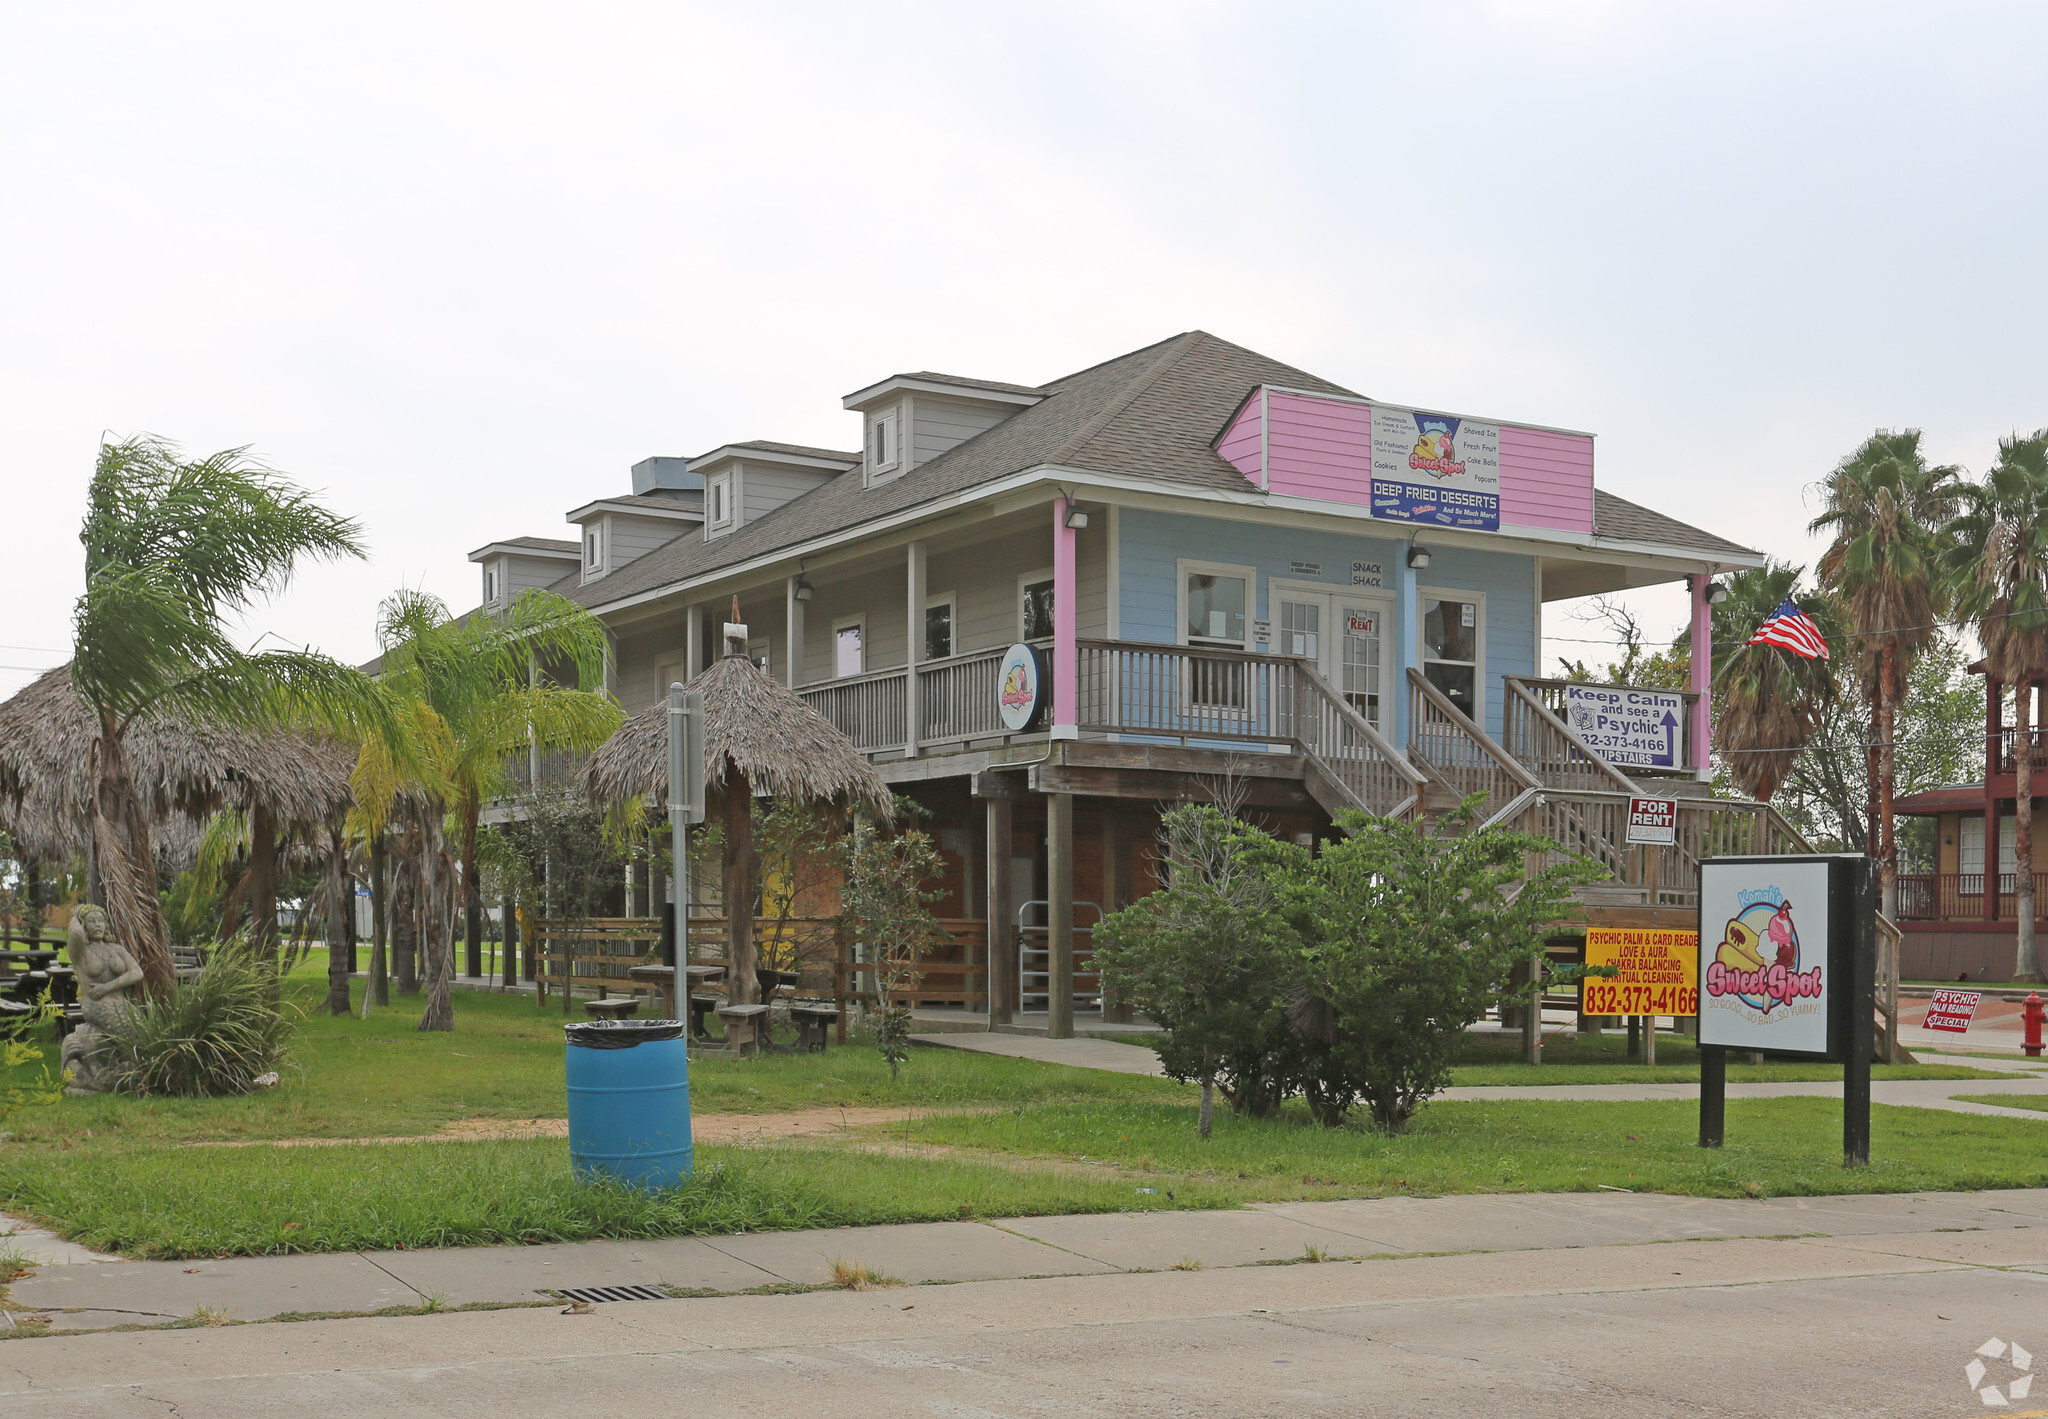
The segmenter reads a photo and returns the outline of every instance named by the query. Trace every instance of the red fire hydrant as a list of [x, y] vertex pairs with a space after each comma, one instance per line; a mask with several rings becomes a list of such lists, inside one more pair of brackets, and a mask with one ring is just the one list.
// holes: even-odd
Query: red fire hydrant
[[2023, 1038], [2023, 1051], [2029, 1057], [2039, 1058], [2042, 1054], [2044, 1015], [2048, 1015], [2037, 992], [2030, 992], [2022, 1006]]

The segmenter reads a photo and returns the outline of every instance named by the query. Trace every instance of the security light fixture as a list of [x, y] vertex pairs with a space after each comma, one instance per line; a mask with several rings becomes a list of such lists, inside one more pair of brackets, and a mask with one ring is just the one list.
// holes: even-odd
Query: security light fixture
[[799, 574], [792, 589], [792, 594], [795, 600], [801, 602], [809, 602], [813, 597], [814, 592], [811, 583]]
[[1420, 546], [1411, 546], [1408, 550], [1406, 557], [1406, 564], [1409, 569], [1418, 570], [1426, 569], [1430, 565], [1431, 553], [1427, 548]]
[[1078, 507], [1070, 504], [1065, 514], [1064, 525], [1068, 528], [1076, 531], [1087, 528], [1089, 521], [1089, 515]]
[[1731, 595], [1730, 589], [1724, 582], [1714, 581], [1708, 584], [1705, 594], [1705, 599], [1708, 605], [1719, 605], [1725, 603]]

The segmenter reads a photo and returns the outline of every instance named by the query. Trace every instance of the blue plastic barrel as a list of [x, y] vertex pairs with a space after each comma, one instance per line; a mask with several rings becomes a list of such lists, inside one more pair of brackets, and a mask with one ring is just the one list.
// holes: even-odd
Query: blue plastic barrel
[[571, 1160], [576, 1176], [587, 1179], [599, 1174], [650, 1190], [675, 1187], [691, 1172], [693, 1155], [685, 1025], [678, 1021], [599, 1020], [565, 1025], [567, 1095]]

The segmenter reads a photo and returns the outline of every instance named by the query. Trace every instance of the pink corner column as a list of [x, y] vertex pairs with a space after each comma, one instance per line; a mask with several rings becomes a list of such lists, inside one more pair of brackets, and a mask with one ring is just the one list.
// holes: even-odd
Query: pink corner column
[[1077, 574], [1077, 533], [1065, 524], [1070, 501], [1062, 495], [1053, 500], [1054, 598], [1053, 724], [1055, 737], [1071, 737], [1071, 731], [1078, 721]]
[[1706, 574], [1697, 574], [1689, 578], [1691, 597], [1691, 644], [1690, 685], [1697, 697], [1693, 706], [1689, 737], [1693, 747], [1693, 765], [1700, 777], [1705, 778], [1710, 772], [1711, 736], [1711, 701], [1710, 694], [1712, 665], [1711, 610], [1707, 597], [1712, 581]]

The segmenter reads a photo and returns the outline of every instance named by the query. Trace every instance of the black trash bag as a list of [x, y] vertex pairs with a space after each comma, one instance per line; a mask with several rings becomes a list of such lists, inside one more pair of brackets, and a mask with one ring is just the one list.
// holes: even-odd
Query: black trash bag
[[600, 1019], [584, 1022], [569, 1023], [563, 1026], [569, 1045], [598, 1049], [628, 1049], [643, 1043], [681, 1039], [685, 1037], [686, 1022], [675, 1020]]

